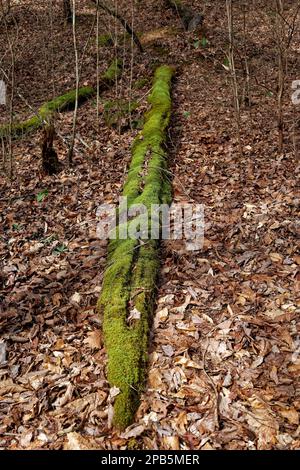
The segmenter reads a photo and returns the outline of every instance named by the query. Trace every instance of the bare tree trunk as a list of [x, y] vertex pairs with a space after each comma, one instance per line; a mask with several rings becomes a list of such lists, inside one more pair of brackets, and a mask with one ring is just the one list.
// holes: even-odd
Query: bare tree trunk
[[284, 134], [283, 123], [283, 107], [284, 89], [284, 85], [286, 73], [286, 52], [284, 43], [285, 35], [284, 28], [283, 5], [282, 0], [276, 0], [276, 34], [278, 57], [278, 82], [277, 105], [278, 109], [277, 110], [278, 144], [278, 148], [280, 153], [282, 153], [283, 149]]
[[100, 98], [100, 80], [99, 69], [100, 64], [99, 43], [99, 39], [98, 41], [99, 35], [99, 19], [100, 21], [99, 14], [99, 8], [98, 3], [97, 1], [96, 12], [96, 84], [97, 82], [96, 89], [96, 111], [97, 127], [99, 131], [99, 118]]
[[[13, 176], [13, 150], [12, 135], [13, 119], [14, 107], [15, 85], [15, 40], [11, 38], [17, 38], [18, 34], [11, 36], [8, 27], [5, 8], [7, 8], [7, 4], [5, 7], [3, 0], [0, 1], [1, 10], [3, 14], [3, 18], [5, 26], [6, 33], [6, 37], [11, 58], [11, 68], [10, 87], [11, 89], [9, 105], [9, 113], [8, 146], [8, 175], [11, 180]], [[4, 156], [4, 166], [5, 164], [6, 153]], [[16, 27], [16, 22], [13, 16], [13, 18]], [[9, 4], [10, 9], [10, 1]]]
[[251, 102], [250, 81], [250, 74], [249, 65], [248, 61], [246, 44], [247, 36], [247, 4], [243, 2], [243, 45], [244, 55], [245, 73], [246, 77], [244, 93], [244, 102], [245, 106], [249, 107], [251, 113]]
[[[288, 52], [294, 36], [294, 34], [297, 28], [297, 21], [300, 9], [300, 1], [298, 0], [295, 6], [295, 11], [290, 21], [284, 10], [284, 4], [283, 0], [274, 0], [274, 6], [276, 15], [275, 26], [275, 37], [277, 48], [278, 74], [277, 95], [277, 117], [278, 139], [278, 149], [281, 154], [284, 148], [284, 119], [283, 110], [285, 87], [285, 81], [287, 76], [288, 58]], [[294, 122], [294, 133], [297, 127], [296, 122]], [[294, 149], [296, 154], [295, 143], [295, 138], [293, 138], [294, 142]]]
[[235, 114], [236, 121], [237, 133], [239, 148], [240, 153], [242, 153], [241, 141], [240, 122], [240, 111], [239, 96], [237, 78], [234, 59], [234, 46], [233, 23], [232, 0], [226, 0], [226, 6], [228, 25], [229, 43], [229, 47], [228, 56], [232, 85]]
[[78, 51], [77, 47], [76, 26], [76, 0], [73, 0], [72, 24], [73, 28], [73, 39], [75, 59], [75, 66], [76, 84], [75, 105], [74, 109], [73, 120], [73, 127], [71, 141], [68, 156], [69, 165], [71, 165], [73, 161], [73, 156], [75, 140], [76, 130], [77, 119], [78, 105], [78, 101], [79, 79], [79, 68]]

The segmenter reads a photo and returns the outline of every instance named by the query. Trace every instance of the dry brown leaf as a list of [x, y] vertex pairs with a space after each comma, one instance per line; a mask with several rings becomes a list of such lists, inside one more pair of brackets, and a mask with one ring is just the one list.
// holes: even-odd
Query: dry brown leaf
[[182, 356], [182, 357], [177, 358], [175, 362], [178, 366], [178, 364], [185, 366], [184, 367], [190, 368], [201, 369], [203, 368], [203, 366], [190, 359], [186, 357]]
[[79, 304], [80, 304], [81, 300], [81, 296], [80, 293], [76, 292], [71, 296], [70, 301], [72, 302], [70, 303]]
[[168, 309], [169, 308], [165, 307], [164, 308], [156, 313], [154, 319], [154, 328], [157, 328], [160, 324], [161, 323], [166, 321], [168, 317], [169, 313]]
[[250, 397], [249, 402], [251, 406], [251, 413], [246, 414], [248, 423], [252, 431], [257, 435], [258, 441], [258, 450], [267, 450], [271, 448], [276, 445], [279, 427], [278, 423], [269, 409], [264, 402], [254, 396], [255, 397]]
[[90, 332], [87, 334], [87, 338], [84, 341], [84, 343], [88, 345], [90, 348], [95, 349], [100, 349], [102, 346], [102, 335], [100, 330], [95, 330]]
[[130, 426], [124, 433], [120, 434], [120, 437], [125, 439], [134, 438], [138, 437], [139, 436], [144, 432], [145, 428], [145, 426], [143, 425], [133, 425], [135, 426]]
[[172, 450], [179, 450], [180, 448], [179, 436], [164, 436], [162, 440], [163, 440], [164, 448]]
[[287, 408], [285, 409], [280, 409], [279, 412], [283, 417], [287, 419], [290, 424], [295, 425], [299, 425], [299, 414], [296, 410], [295, 408]]
[[160, 369], [154, 368], [149, 371], [148, 381], [151, 388], [156, 390], [160, 390], [163, 384], [161, 374], [159, 370]]
[[33, 431], [31, 430], [26, 430], [22, 435], [20, 439], [20, 444], [23, 448], [27, 448], [29, 446], [33, 436]]
[[76, 432], [69, 432], [66, 437], [66, 441], [64, 444], [64, 450], [95, 450], [99, 449], [99, 448], [92, 439], [88, 439], [85, 437]]
[[71, 399], [73, 394], [74, 388], [73, 384], [69, 383], [68, 382], [67, 387], [65, 393], [61, 396], [57, 398], [53, 404], [56, 408], [59, 408], [65, 405], [70, 402]]

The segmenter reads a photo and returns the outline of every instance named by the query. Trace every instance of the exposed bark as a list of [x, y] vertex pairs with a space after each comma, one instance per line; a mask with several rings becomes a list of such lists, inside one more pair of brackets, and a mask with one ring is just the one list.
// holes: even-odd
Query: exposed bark
[[76, 21], [76, 2], [77, 1], [73, 0], [72, 22], [73, 40], [74, 47], [75, 65], [76, 87], [75, 90], [75, 100], [73, 118], [73, 125], [72, 132], [71, 141], [68, 153], [68, 157], [69, 165], [71, 165], [73, 160], [73, 156], [75, 141], [76, 131], [77, 117], [78, 107], [79, 85], [80, 78], [79, 67], [78, 51], [77, 46]]
[[[0, 3], [1, 10], [3, 14], [3, 19], [5, 28], [6, 36], [8, 47], [10, 53], [11, 59], [10, 68], [11, 66], [10, 79], [10, 88], [9, 111], [9, 117], [7, 146], [8, 154], [8, 174], [11, 180], [13, 176], [13, 151], [12, 132], [14, 109], [15, 85], [15, 39], [18, 35], [17, 27], [17, 23], [13, 15], [12, 20], [17, 30], [11, 34], [8, 25], [7, 14], [10, 10], [10, 2], [6, 2], [6, 6], [7, 10], [5, 10], [5, 2], [1, 0]], [[3, 165], [5, 169], [6, 154], [4, 149], [3, 160]]]
[[284, 87], [286, 75], [287, 61], [287, 52], [284, 41], [285, 37], [284, 24], [284, 13], [282, 0], [276, 0], [276, 38], [278, 54], [278, 76], [277, 111], [278, 142], [279, 153], [283, 153], [284, 135], [283, 109]]
[[235, 115], [238, 141], [239, 145], [239, 149], [240, 155], [242, 152], [241, 138], [240, 121], [240, 112], [239, 91], [234, 56], [234, 42], [233, 19], [233, 4], [232, 0], [226, 0], [226, 9], [228, 24], [228, 34], [229, 44], [228, 55], [230, 70], [232, 86], [234, 107], [235, 109]]
[[180, 18], [186, 31], [194, 31], [199, 28], [203, 24], [204, 16], [200, 13], [194, 11], [190, 8], [182, 3], [181, 0], [164, 0], [174, 11], [176, 11]]
[[51, 175], [58, 173], [60, 168], [60, 164], [58, 159], [57, 154], [53, 146], [55, 134], [54, 124], [50, 124], [45, 126], [43, 131], [42, 146], [41, 144], [42, 152], [42, 164], [43, 170], [46, 174]]

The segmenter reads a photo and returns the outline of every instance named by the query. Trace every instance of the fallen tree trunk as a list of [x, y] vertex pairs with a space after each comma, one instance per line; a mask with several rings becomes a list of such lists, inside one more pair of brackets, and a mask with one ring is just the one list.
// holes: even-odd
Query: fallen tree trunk
[[[73, 106], [75, 102], [75, 91], [71, 91], [43, 104], [40, 108], [37, 114], [30, 118], [24, 121], [17, 123], [13, 124], [11, 128], [12, 137], [17, 137], [28, 133], [32, 131], [36, 130], [44, 125], [51, 116], [56, 112], [60, 112]], [[89, 97], [94, 94], [94, 89], [90, 87], [84, 87], [79, 89], [79, 99], [81, 102], [85, 100]], [[0, 137], [5, 137], [9, 130], [9, 125], [4, 125], [0, 127]]]
[[[144, 383], [147, 358], [149, 323], [151, 323], [155, 298], [157, 277], [159, 269], [158, 240], [145, 237], [144, 240], [120, 236], [120, 231], [125, 229], [121, 223], [117, 228], [117, 238], [109, 243], [108, 263], [104, 276], [102, 290], [98, 304], [98, 308], [103, 317], [103, 329], [108, 358], [108, 379], [111, 387], [116, 387], [120, 390], [115, 400], [113, 423], [120, 428], [124, 428], [131, 423], [139, 402], [139, 397]], [[164, 148], [167, 127], [170, 119], [171, 107], [170, 86], [174, 69], [168, 66], [161, 66], [156, 71], [152, 91], [149, 97], [151, 108], [146, 115], [146, 121], [143, 129], [134, 142], [132, 149], [132, 159], [122, 196], [127, 197], [128, 208], [134, 204], [144, 204], [148, 211], [148, 223], [150, 228], [150, 211], [153, 204], [171, 203], [171, 186], [166, 176], [167, 158]], [[125, 225], [126, 233], [132, 233], [131, 229], [136, 226], [137, 218], [133, 217]]]
[[[15, 138], [24, 135], [41, 127], [51, 120], [51, 119], [56, 112], [62, 112], [70, 109], [74, 106], [76, 98], [76, 91], [72, 90], [63, 95], [57, 97], [50, 101], [43, 104], [38, 111], [37, 114], [26, 120], [18, 123], [14, 123], [11, 128], [12, 137]], [[121, 61], [115, 59], [101, 78], [101, 82], [100, 91], [102, 91], [113, 84], [116, 77], [120, 75], [121, 71]], [[84, 102], [96, 93], [96, 91], [93, 87], [85, 86], [78, 89], [78, 100], [80, 104]], [[0, 127], [0, 138], [5, 138], [8, 134], [10, 130], [10, 125], [6, 124]]]
[[204, 18], [200, 13], [195, 12], [191, 9], [182, 3], [181, 0], [165, 0], [166, 3], [179, 15], [185, 29], [185, 30], [190, 32], [195, 30], [201, 26], [203, 22]]

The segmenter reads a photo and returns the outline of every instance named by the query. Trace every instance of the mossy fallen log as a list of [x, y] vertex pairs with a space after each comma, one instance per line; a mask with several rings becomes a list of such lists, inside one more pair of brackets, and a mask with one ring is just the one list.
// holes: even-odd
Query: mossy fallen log
[[[72, 107], [75, 102], [75, 89], [69, 92], [43, 104], [39, 109], [37, 114], [26, 120], [18, 123], [13, 123], [11, 127], [11, 136], [16, 137], [26, 134], [43, 126], [48, 121], [55, 112], [61, 112]], [[84, 101], [94, 94], [94, 89], [90, 87], [83, 87], [79, 89], [78, 97], [80, 102]], [[10, 130], [10, 126], [7, 124], [0, 127], [0, 137], [4, 137], [7, 136]]]
[[170, 6], [180, 17], [184, 27], [186, 31], [194, 31], [202, 25], [204, 19], [203, 15], [199, 13], [194, 11], [189, 7], [184, 4], [181, 0], [165, 0], [168, 6]]
[[[54, 114], [58, 112], [62, 112], [73, 108], [75, 104], [76, 96], [76, 90], [72, 90], [43, 104], [35, 115], [24, 121], [12, 124], [12, 127], [8, 124], [0, 126], [0, 138], [8, 136], [11, 131], [12, 138], [15, 138], [27, 134], [44, 126], [45, 123], [49, 122]], [[109, 86], [114, 83], [115, 79], [121, 74], [122, 61], [115, 59], [101, 77], [100, 84], [100, 91], [102, 91]], [[93, 87], [85, 86], [78, 89], [78, 98], [79, 104], [81, 104], [94, 95], [95, 95], [96, 91]]]
[[[117, 228], [117, 238], [109, 242], [108, 262], [103, 281], [102, 289], [98, 304], [98, 308], [103, 316], [103, 329], [108, 358], [108, 378], [110, 385], [118, 388], [120, 392], [115, 398], [114, 411], [114, 424], [120, 428], [124, 428], [132, 422], [139, 400], [139, 395], [143, 389], [147, 359], [149, 325], [150, 327], [155, 299], [157, 277], [159, 269], [158, 240], [150, 239], [120, 239], [120, 229], [125, 230], [121, 223]], [[132, 160], [122, 194], [127, 197], [128, 208], [134, 204], [144, 204], [148, 210], [148, 225], [150, 230], [150, 209], [153, 204], [171, 203], [171, 187], [167, 175], [167, 156], [164, 148], [167, 127], [170, 119], [171, 107], [170, 87], [174, 68], [167, 66], [161, 66], [156, 70], [152, 91], [149, 97], [151, 108], [146, 115], [143, 129], [134, 142], [132, 148]], [[126, 224], [125, 229], [129, 231], [137, 222], [136, 218], [132, 218]]]

